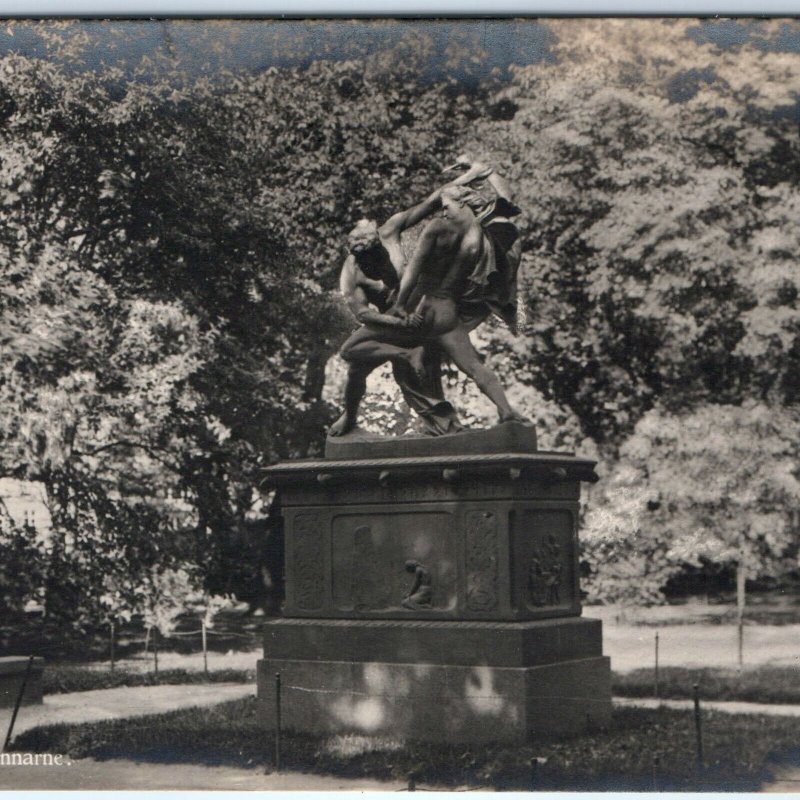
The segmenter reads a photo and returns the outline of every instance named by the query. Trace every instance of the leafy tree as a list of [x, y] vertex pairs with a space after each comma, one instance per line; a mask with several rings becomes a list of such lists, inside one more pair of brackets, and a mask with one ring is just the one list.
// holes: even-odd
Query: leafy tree
[[778, 403], [796, 401], [798, 333], [797, 276], [789, 261], [796, 235], [790, 213], [798, 198], [796, 129], [780, 111], [797, 97], [787, 81], [798, 67], [794, 60], [750, 46], [725, 51], [689, 38], [695, 23], [688, 20], [567, 20], [548, 24], [560, 37], [554, 48], [560, 59], [517, 69], [514, 80], [495, 99], [505, 99], [514, 114], [510, 121], [480, 120], [472, 131], [472, 149], [507, 174], [526, 213], [523, 224], [527, 322], [523, 329], [524, 346], [504, 349], [523, 375], [528, 361], [532, 385], [578, 415], [585, 434], [602, 444], [610, 455], [656, 402], [676, 411], [709, 402], [740, 404], [748, 398]]
[[0, 526], [0, 594], [0, 612], [6, 622], [23, 613], [28, 602], [39, 598], [44, 578], [45, 558], [41, 542], [37, 538], [36, 532], [29, 526], [17, 527], [4, 514]]
[[622, 445], [620, 462], [588, 516], [583, 545], [593, 573], [588, 584], [595, 597], [658, 600], [661, 588], [686, 564], [701, 565], [703, 559], [736, 568], [740, 610], [744, 605], [744, 579], [786, 574], [798, 570], [797, 523], [795, 511], [800, 495], [797, 436], [798, 416], [797, 411], [750, 402], [742, 406], [708, 404], [676, 416], [661, 409], [653, 409], [639, 421], [632, 436]]
[[581, 584], [589, 602], [626, 605], [657, 604], [664, 601], [663, 589], [670, 579], [682, 570], [682, 560], [671, 557], [671, 531], [652, 527], [650, 510], [658, 503], [653, 498], [655, 491], [643, 478], [641, 472], [625, 461], [614, 465], [609, 474], [603, 476], [599, 485], [591, 491], [581, 528], [582, 562], [585, 572]]
[[184, 565], [174, 569], [166, 569], [155, 567], [149, 570], [142, 585], [138, 589], [144, 622], [148, 628], [155, 628], [164, 636], [170, 635], [175, 629], [179, 617], [189, 609], [196, 595], [196, 583], [197, 577], [191, 565]]
[[[211, 587], [230, 587], [223, 576], [245, 569], [259, 576], [259, 564], [248, 564], [228, 543], [252, 535], [246, 517], [259, 503], [260, 468], [267, 462], [317, 449], [331, 412], [321, 398], [325, 362], [347, 332], [347, 321], [327, 291], [338, 272], [343, 234], [367, 210], [381, 217], [426, 195], [431, 178], [454, 153], [453, 136], [475, 106], [453, 82], [430, 86], [419, 78], [425, 40], [412, 37], [395, 54], [405, 59], [405, 70], [383, 55], [364, 62], [316, 63], [301, 71], [268, 70], [256, 76], [223, 74], [214, 83], [146, 64], [130, 79], [111, 67], [96, 75], [77, 73], [53, 62], [10, 55], [0, 62], [0, 191], [4, 195], [0, 295], [2, 472], [46, 482], [56, 528], [49, 582], [52, 612], [72, 610], [82, 619], [99, 617], [109, 568], [129, 590], [135, 577], [166, 558], [175, 527], [192, 528], [196, 538], [185, 553], [200, 562]], [[153, 544], [149, 552], [138, 552], [133, 542], [146, 530]]]
[[[765, 22], [740, 48], [717, 48], [707, 25], [688, 20], [552, 20], [542, 27], [554, 58], [513, 68], [510, 81], [486, 80], [489, 55], [471, 35], [448, 43], [444, 61], [436, 29], [410, 25], [372, 53], [355, 46], [350, 60], [311, 60], [294, 69], [268, 68], [256, 74], [191, 71], [165, 47], [146, 62], [93, 70], [77, 62], [96, 45], [85, 26], [43, 26], [42, 39], [58, 59], [5, 55], [0, 63], [0, 472], [45, 481], [57, 529], [48, 570], [54, 612], [77, 608], [85, 619], [102, 617], [107, 575], [124, 595], [156, 562], [172, 568], [181, 556], [201, 565], [208, 590], [219, 593], [260, 579], [257, 544], [260, 469], [273, 459], [318, 453], [337, 390], [334, 363], [325, 368], [352, 323], [330, 295], [343, 257], [343, 234], [360, 215], [382, 219], [425, 196], [438, 182], [440, 167], [464, 148], [498, 166], [518, 191], [525, 251], [522, 278], [524, 322], [518, 339], [492, 324], [474, 334], [517, 403], [538, 423], [542, 447], [599, 450], [609, 460], [654, 407], [671, 419], [717, 404], [740, 407], [752, 402], [778, 409], [798, 402], [798, 279], [793, 264], [800, 153], [790, 112], [797, 100], [797, 59], [768, 49], [782, 28]], [[446, 375], [468, 422], [489, 421], [484, 402], [456, 372]], [[602, 502], [621, 519], [630, 509], [618, 479]], [[384, 376], [375, 376], [385, 391], [367, 415], [378, 419], [397, 404]]]

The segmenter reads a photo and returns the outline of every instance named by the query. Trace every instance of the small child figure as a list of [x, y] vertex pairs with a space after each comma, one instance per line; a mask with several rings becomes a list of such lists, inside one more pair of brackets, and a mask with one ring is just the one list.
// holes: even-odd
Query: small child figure
[[405, 562], [405, 570], [410, 573], [414, 574], [414, 581], [408, 593], [402, 602], [403, 607], [413, 610], [420, 609], [429, 609], [432, 605], [432, 580], [429, 571], [419, 562], [415, 560], [409, 560]]

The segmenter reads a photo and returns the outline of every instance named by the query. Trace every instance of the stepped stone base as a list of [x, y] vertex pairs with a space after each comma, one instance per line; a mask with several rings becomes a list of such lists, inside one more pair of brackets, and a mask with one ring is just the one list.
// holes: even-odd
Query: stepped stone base
[[602, 655], [601, 624], [581, 617], [577, 525], [581, 481], [595, 481], [594, 462], [570, 454], [538, 452], [532, 427], [510, 421], [491, 429], [434, 437], [372, 437], [360, 432], [328, 440], [324, 459], [288, 461], [267, 468], [264, 480], [278, 492], [286, 544], [284, 617], [264, 625], [264, 657], [258, 667], [258, 697], [265, 725], [276, 725], [275, 673], [281, 674], [281, 726], [295, 731], [322, 734], [353, 732], [438, 742], [523, 741], [544, 735], [571, 733], [608, 722], [611, 712], [610, 664]]
[[[8, 657], [0, 657], [0, 708], [13, 708], [16, 702], [17, 695], [25, 674], [29, 657], [10, 656]], [[43, 702], [42, 678], [44, 666], [44, 659], [38, 656], [34, 661], [27, 682], [22, 701], [23, 705], [39, 704]]]
[[275, 675], [280, 672], [282, 728], [311, 733], [357, 733], [433, 741], [467, 742], [484, 741], [523, 741], [543, 735], [571, 733], [609, 722], [611, 711], [610, 667], [608, 658], [601, 656], [600, 621], [576, 619], [520, 623], [496, 623], [309, 620], [281, 619], [265, 625], [265, 658], [258, 663], [258, 696], [265, 726], [275, 728]]

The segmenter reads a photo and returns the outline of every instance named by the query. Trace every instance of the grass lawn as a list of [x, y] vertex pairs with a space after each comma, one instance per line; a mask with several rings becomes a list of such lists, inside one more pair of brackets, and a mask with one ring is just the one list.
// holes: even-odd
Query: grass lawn
[[157, 676], [152, 672], [137, 672], [119, 669], [111, 670], [95, 670], [77, 666], [48, 664], [43, 673], [43, 693], [53, 694], [115, 688], [123, 686], [147, 686], [165, 684], [190, 684], [210, 682], [255, 682], [255, 670], [239, 669], [222, 669], [210, 670], [207, 678], [202, 671], [179, 669], [162, 669]]
[[[693, 684], [698, 683], [701, 698], [711, 700], [731, 700], [767, 703], [800, 703], [800, 666], [785, 667], [763, 666], [740, 670], [725, 668], [704, 668], [662, 667], [659, 671], [659, 696], [663, 699], [683, 699], [693, 697]], [[642, 668], [624, 674], [614, 673], [612, 677], [612, 691], [616, 696], [639, 697], [654, 697], [654, 668]]]
[[[506, 789], [597, 790], [718, 790], [755, 791], [769, 776], [767, 765], [771, 761], [799, 759], [797, 719], [704, 712], [705, 769], [701, 778], [695, 773], [695, 733], [692, 713], [682, 711], [617, 708], [609, 729], [558, 740], [535, 741], [525, 745], [441, 745], [352, 736], [321, 737], [284, 733], [281, 767], [288, 770], [344, 776], [406, 780], [411, 773], [420, 782], [449, 787], [465, 785]], [[187, 709], [154, 716], [77, 725], [55, 725], [30, 730], [17, 737], [12, 748], [20, 751], [64, 753], [72, 757], [121, 758], [160, 763], [198, 763], [269, 768], [273, 757], [273, 736], [260, 727], [255, 698], [249, 698], [202, 709]]]

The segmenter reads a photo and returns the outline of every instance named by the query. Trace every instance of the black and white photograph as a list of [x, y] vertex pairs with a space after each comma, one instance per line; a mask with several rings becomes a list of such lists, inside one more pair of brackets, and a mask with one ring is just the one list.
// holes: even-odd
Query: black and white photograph
[[800, 792], [800, 181], [800, 19], [741, 17], [552, 17], [6, 19], [0, 28], [0, 790], [160, 790], [390, 792]]

